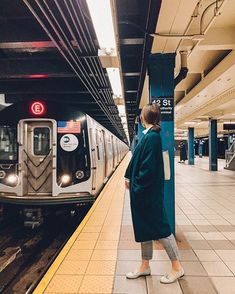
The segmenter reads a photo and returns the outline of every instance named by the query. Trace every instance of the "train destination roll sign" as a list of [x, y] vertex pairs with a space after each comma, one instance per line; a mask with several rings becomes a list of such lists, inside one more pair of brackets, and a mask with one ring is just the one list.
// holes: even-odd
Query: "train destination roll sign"
[[151, 101], [159, 104], [161, 109], [161, 120], [164, 121], [173, 121], [174, 119], [174, 98], [170, 97], [153, 97], [152, 96]]

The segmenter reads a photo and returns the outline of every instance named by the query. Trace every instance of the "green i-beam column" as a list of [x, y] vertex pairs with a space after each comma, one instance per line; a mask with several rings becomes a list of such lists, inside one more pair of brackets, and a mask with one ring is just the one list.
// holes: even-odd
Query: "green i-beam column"
[[151, 54], [149, 58], [148, 70], [150, 86], [150, 100], [155, 101], [159, 103], [161, 107], [161, 120], [162, 118], [161, 127], [162, 127], [161, 134], [163, 147], [163, 151], [168, 151], [169, 155], [170, 163], [170, 170], [171, 176], [169, 180], [165, 180], [164, 190], [165, 198], [165, 204], [166, 210], [171, 228], [173, 233], [175, 234], [175, 192], [174, 155], [174, 76], [175, 58], [175, 54]]
[[188, 164], [190, 165], [194, 165], [194, 128], [188, 128]]
[[209, 121], [209, 170], [212, 171], [217, 171], [217, 161], [218, 163], [217, 154], [217, 120], [211, 119]]

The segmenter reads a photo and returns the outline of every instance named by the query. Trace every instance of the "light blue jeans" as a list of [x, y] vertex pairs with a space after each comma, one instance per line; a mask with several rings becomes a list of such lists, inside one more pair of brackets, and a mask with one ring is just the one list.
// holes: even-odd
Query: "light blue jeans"
[[[163, 246], [165, 250], [171, 261], [174, 261], [179, 260], [179, 253], [177, 245], [175, 238], [173, 234], [171, 234], [171, 235], [165, 238], [159, 239], [159, 241]], [[141, 245], [142, 259], [147, 260], [151, 260], [153, 256], [153, 241], [148, 241], [144, 242], [141, 242]]]

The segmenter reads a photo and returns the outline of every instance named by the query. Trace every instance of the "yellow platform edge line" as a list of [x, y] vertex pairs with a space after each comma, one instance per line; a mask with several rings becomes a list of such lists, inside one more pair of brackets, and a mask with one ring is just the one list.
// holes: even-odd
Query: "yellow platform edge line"
[[45, 290], [51, 280], [62, 262], [71, 248], [74, 243], [89, 219], [108, 188], [111, 181], [115, 175], [117, 170], [120, 166], [121, 164], [128, 154], [129, 153], [127, 153], [122, 160], [119, 165], [113, 173], [109, 180], [104, 187], [99, 196], [86, 215], [83, 220], [72, 235], [55, 260], [50, 267], [35, 289], [33, 293], [34, 294], [42, 294]]

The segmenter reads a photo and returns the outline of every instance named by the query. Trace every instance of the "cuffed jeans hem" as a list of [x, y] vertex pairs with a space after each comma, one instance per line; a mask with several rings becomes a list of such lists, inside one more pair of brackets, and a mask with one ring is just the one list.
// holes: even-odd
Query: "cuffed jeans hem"
[[[179, 260], [179, 253], [175, 238], [173, 234], [171, 234], [171, 235], [165, 238], [163, 238], [159, 239], [159, 241], [163, 246], [165, 250], [171, 261], [175, 261]], [[141, 242], [141, 245], [142, 259], [149, 260], [151, 260], [153, 256], [153, 242], [151, 241], [147, 241], [145, 242]]]

